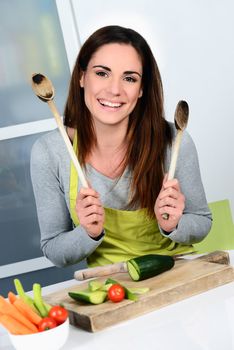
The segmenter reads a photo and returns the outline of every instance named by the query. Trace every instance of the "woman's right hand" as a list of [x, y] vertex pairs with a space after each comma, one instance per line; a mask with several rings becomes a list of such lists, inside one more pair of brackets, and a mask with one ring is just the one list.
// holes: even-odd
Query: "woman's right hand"
[[90, 237], [95, 238], [99, 236], [102, 233], [103, 229], [105, 214], [104, 209], [99, 198], [99, 194], [95, 190], [91, 188], [81, 188], [80, 192], [79, 192], [77, 197], [75, 210], [79, 220], [81, 226], [86, 230]]

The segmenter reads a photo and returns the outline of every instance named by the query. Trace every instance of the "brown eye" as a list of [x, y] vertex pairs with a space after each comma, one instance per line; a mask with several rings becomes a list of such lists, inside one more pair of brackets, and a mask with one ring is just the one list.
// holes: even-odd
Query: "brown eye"
[[102, 77], [107, 77], [108, 76], [106, 72], [102, 71], [98, 71], [97, 70], [96, 75]]
[[128, 76], [124, 78], [124, 80], [131, 83], [135, 83], [137, 80], [137, 79], [130, 76]]

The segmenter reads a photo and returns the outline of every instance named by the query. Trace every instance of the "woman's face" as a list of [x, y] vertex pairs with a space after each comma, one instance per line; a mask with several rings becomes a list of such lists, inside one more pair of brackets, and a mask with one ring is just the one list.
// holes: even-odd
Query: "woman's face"
[[124, 122], [128, 122], [128, 118], [135, 106], [139, 98], [142, 94], [142, 62], [136, 50], [130, 45], [124, 44], [113, 43], [104, 45], [97, 50], [91, 58], [86, 70], [83, 74], [79, 84], [84, 88], [85, 103], [91, 114], [95, 124], [115, 125]]

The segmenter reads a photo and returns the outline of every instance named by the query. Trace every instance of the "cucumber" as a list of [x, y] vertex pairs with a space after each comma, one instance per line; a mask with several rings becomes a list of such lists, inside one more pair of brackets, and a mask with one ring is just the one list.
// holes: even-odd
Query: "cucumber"
[[142, 287], [135, 287], [133, 288], [128, 288], [131, 293], [137, 294], [141, 295], [139, 294], [144, 294], [148, 292], [150, 289], [151, 288], [145, 287], [140, 288]]
[[107, 295], [107, 292], [99, 290], [91, 292], [87, 290], [85, 291], [68, 292], [69, 296], [75, 300], [93, 304], [99, 304], [103, 303], [106, 299]]
[[109, 288], [114, 284], [110, 283], [106, 283], [108, 284], [104, 284], [101, 289], [103, 291], [104, 291], [108, 292]]
[[174, 261], [173, 257], [165, 255], [162, 255], [150, 254], [148, 255], [140, 256], [129, 260], [128, 262], [127, 260], [127, 266], [129, 274], [133, 281], [138, 281], [147, 279], [155, 276], [170, 269], [174, 266]]
[[95, 280], [91, 280], [90, 282], [89, 280], [88, 287], [91, 292], [101, 289], [103, 287], [103, 283], [99, 282], [101, 281]]

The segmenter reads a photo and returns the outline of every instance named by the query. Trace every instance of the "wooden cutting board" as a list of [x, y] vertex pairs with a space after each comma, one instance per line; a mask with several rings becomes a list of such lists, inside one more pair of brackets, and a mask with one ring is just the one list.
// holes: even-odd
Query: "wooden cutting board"
[[[75, 326], [79, 327], [91, 332], [95, 332], [125, 320], [131, 319], [151, 311], [179, 301], [221, 285], [234, 281], [234, 269], [228, 265], [229, 261], [229, 257], [227, 253], [223, 252], [215, 252], [204, 257], [193, 260], [177, 260], [174, 267], [170, 270], [152, 278], [138, 282], [133, 282], [130, 278], [127, 273], [112, 274], [110, 277], [122, 283], [127, 287], [149, 287], [151, 291], [139, 296], [139, 300], [134, 302], [129, 300], [123, 300], [122, 302], [116, 303], [109, 301], [99, 305], [93, 305], [80, 303], [75, 301], [68, 296], [68, 291], [77, 291], [87, 288], [88, 282], [76, 284], [78, 285], [44, 296], [45, 301], [53, 305], [62, 303], [69, 312], [70, 323]], [[97, 279], [104, 282], [109, 276]]]

